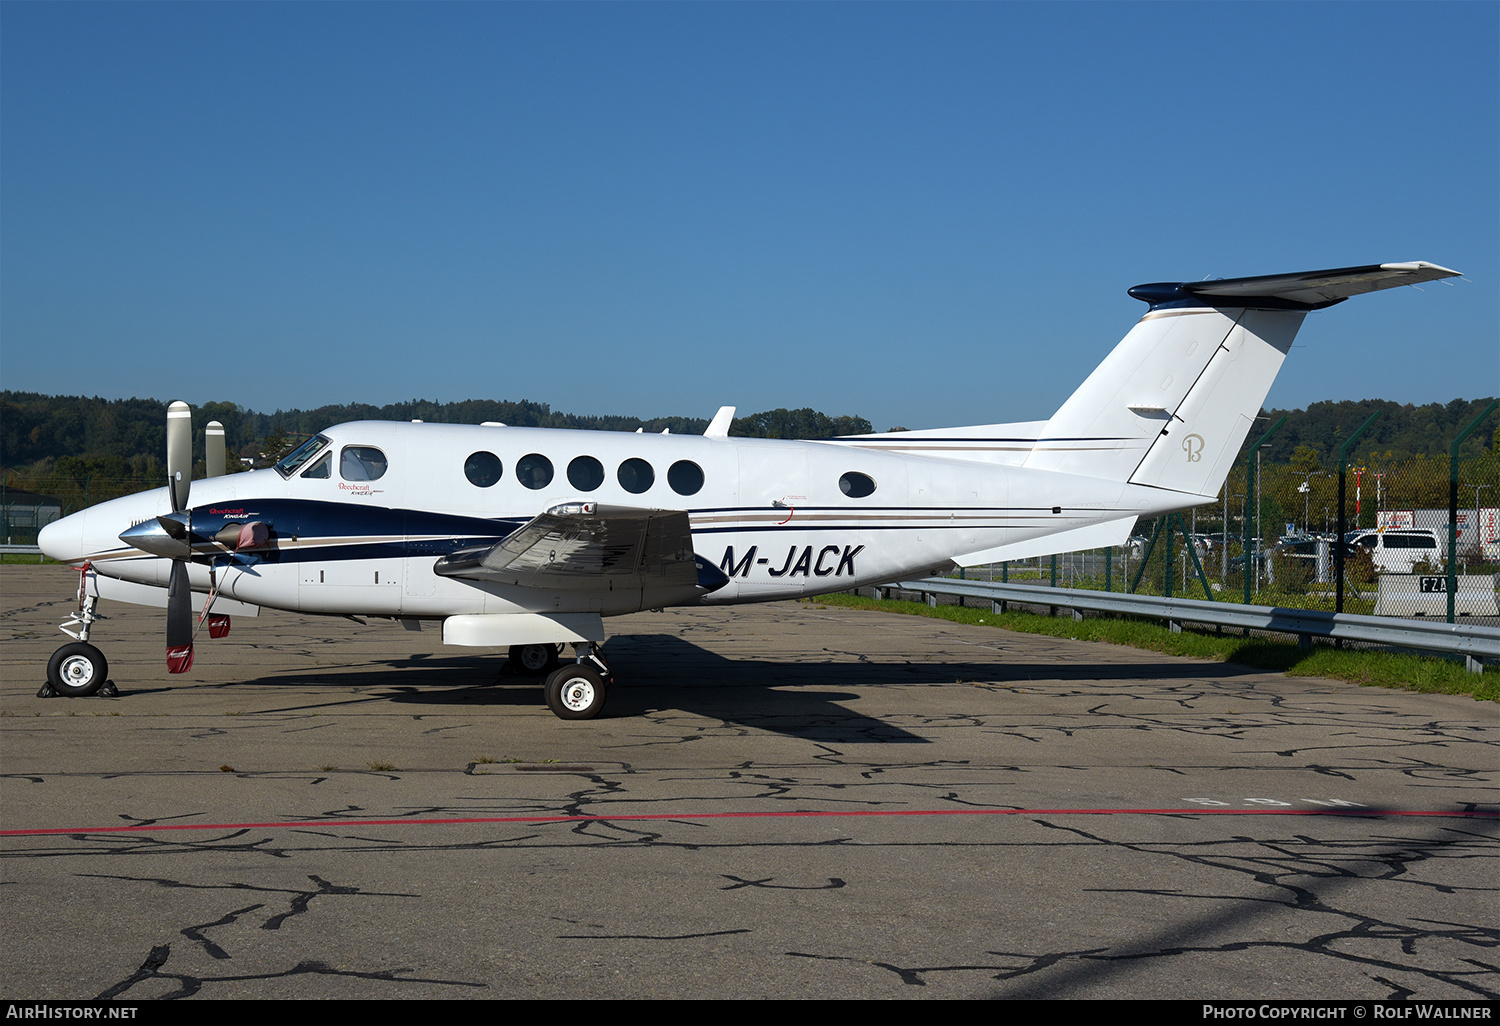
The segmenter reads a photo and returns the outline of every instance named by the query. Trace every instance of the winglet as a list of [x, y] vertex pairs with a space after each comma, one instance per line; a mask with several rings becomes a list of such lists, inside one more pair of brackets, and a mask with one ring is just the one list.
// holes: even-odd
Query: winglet
[[704, 432], [704, 437], [717, 438], [727, 438], [732, 422], [736, 408], [732, 406], [721, 406]]

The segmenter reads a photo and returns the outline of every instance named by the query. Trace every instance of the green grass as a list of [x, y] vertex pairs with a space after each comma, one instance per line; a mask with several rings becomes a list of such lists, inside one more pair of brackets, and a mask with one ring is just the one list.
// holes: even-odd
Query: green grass
[[1500, 701], [1500, 672], [1488, 666], [1482, 674], [1470, 674], [1462, 663], [1438, 657], [1335, 648], [1318, 644], [1308, 651], [1293, 643], [1252, 636], [1218, 634], [1187, 628], [1178, 634], [1152, 621], [1109, 617], [1090, 617], [1083, 620], [1019, 612], [993, 613], [985, 609], [945, 605], [932, 607], [916, 602], [871, 599], [849, 594], [829, 594], [808, 601], [830, 606], [902, 613], [1070, 639], [1105, 642], [1175, 655], [1227, 662], [1281, 672], [1291, 676], [1312, 676], [1427, 693], [1462, 694], [1484, 701]]

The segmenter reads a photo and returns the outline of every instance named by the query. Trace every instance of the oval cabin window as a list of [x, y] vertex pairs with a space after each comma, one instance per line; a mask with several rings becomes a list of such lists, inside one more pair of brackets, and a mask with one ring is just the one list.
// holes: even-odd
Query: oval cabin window
[[567, 476], [570, 484], [580, 491], [588, 492], [596, 489], [604, 482], [604, 468], [599, 460], [591, 456], [583, 455], [575, 458], [568, 465]]
[[874, 492], [876, 487], [875, 482], [867, 475], [857, 472], [846, 472], [839, 480], [839, 485], [842, 493], [851, 498], [862, 498], [868, 496]]
[[501, 479], [503, 472], [502, 463], [496, 455], [487, 451], [479, 451], [470, 455], [464, 464], [464, 473], [469, 482], [477, 487], [489, 488]]
[[678, 494], [686, 496], [693, 495], [700, 491], [704, 483], [704, 473], [700, 466], [691, 461], [683, 460], [673, 463], [668, 472], [668, 482], [672, 489]]
[[617, 476], [619, 483], [625, 490], [634, 494], [641, 494], [650, 489], [654, 482], [654, 468], [646, 461], [636, 457], [623, 462], [618, 469]]
[[517, 478], [523, 486], [529, 489], [536, 490], [546, 487], [552, 481], [554, 474], [553, 465], [547, 457], [533, 453], [522, 457], [516, 464], [515, 473]]
[[340, 465], [340, 476], [347, 481], [374, 481], [380, 479], [385, 474], [388, 465], [384, 453], [378, 448], [367, 446], [345, 446], [341, 452]]

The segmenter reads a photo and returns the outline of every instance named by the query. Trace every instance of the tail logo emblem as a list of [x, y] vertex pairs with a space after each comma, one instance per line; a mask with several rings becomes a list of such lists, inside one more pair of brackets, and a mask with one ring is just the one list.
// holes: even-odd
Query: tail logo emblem
[[1187, 454], [1187, 462], [1191, 463], [1200, 461], [1205, 442], [1202, 436], [1196, 433], [1191, 433], [1184, 437], [1182, 447]]

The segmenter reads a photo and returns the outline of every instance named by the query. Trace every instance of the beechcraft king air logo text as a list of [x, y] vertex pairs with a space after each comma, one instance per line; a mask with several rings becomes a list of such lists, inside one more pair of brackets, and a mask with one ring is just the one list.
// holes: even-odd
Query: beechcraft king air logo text
[[803, 546], [791, 545], [779, 568], [773, 567], [772, 557], [758, 557], [758, 546], [753, 546], [736, 562], [733, 545], [726, 547], [719, 569], [730, 577], [748, 578], [753, 567], [764, 566], [771, 577], [776, 578], [803, 576], [829, 577], [856, 576], [855, 559], [864, 547], [847, 545]]
[[1205, 442], [1204, 438], [1195, 432], [1184, 436], [1182, 447], [1187, 454], [1187, 462], [1191, 463], [1200, 461]]

